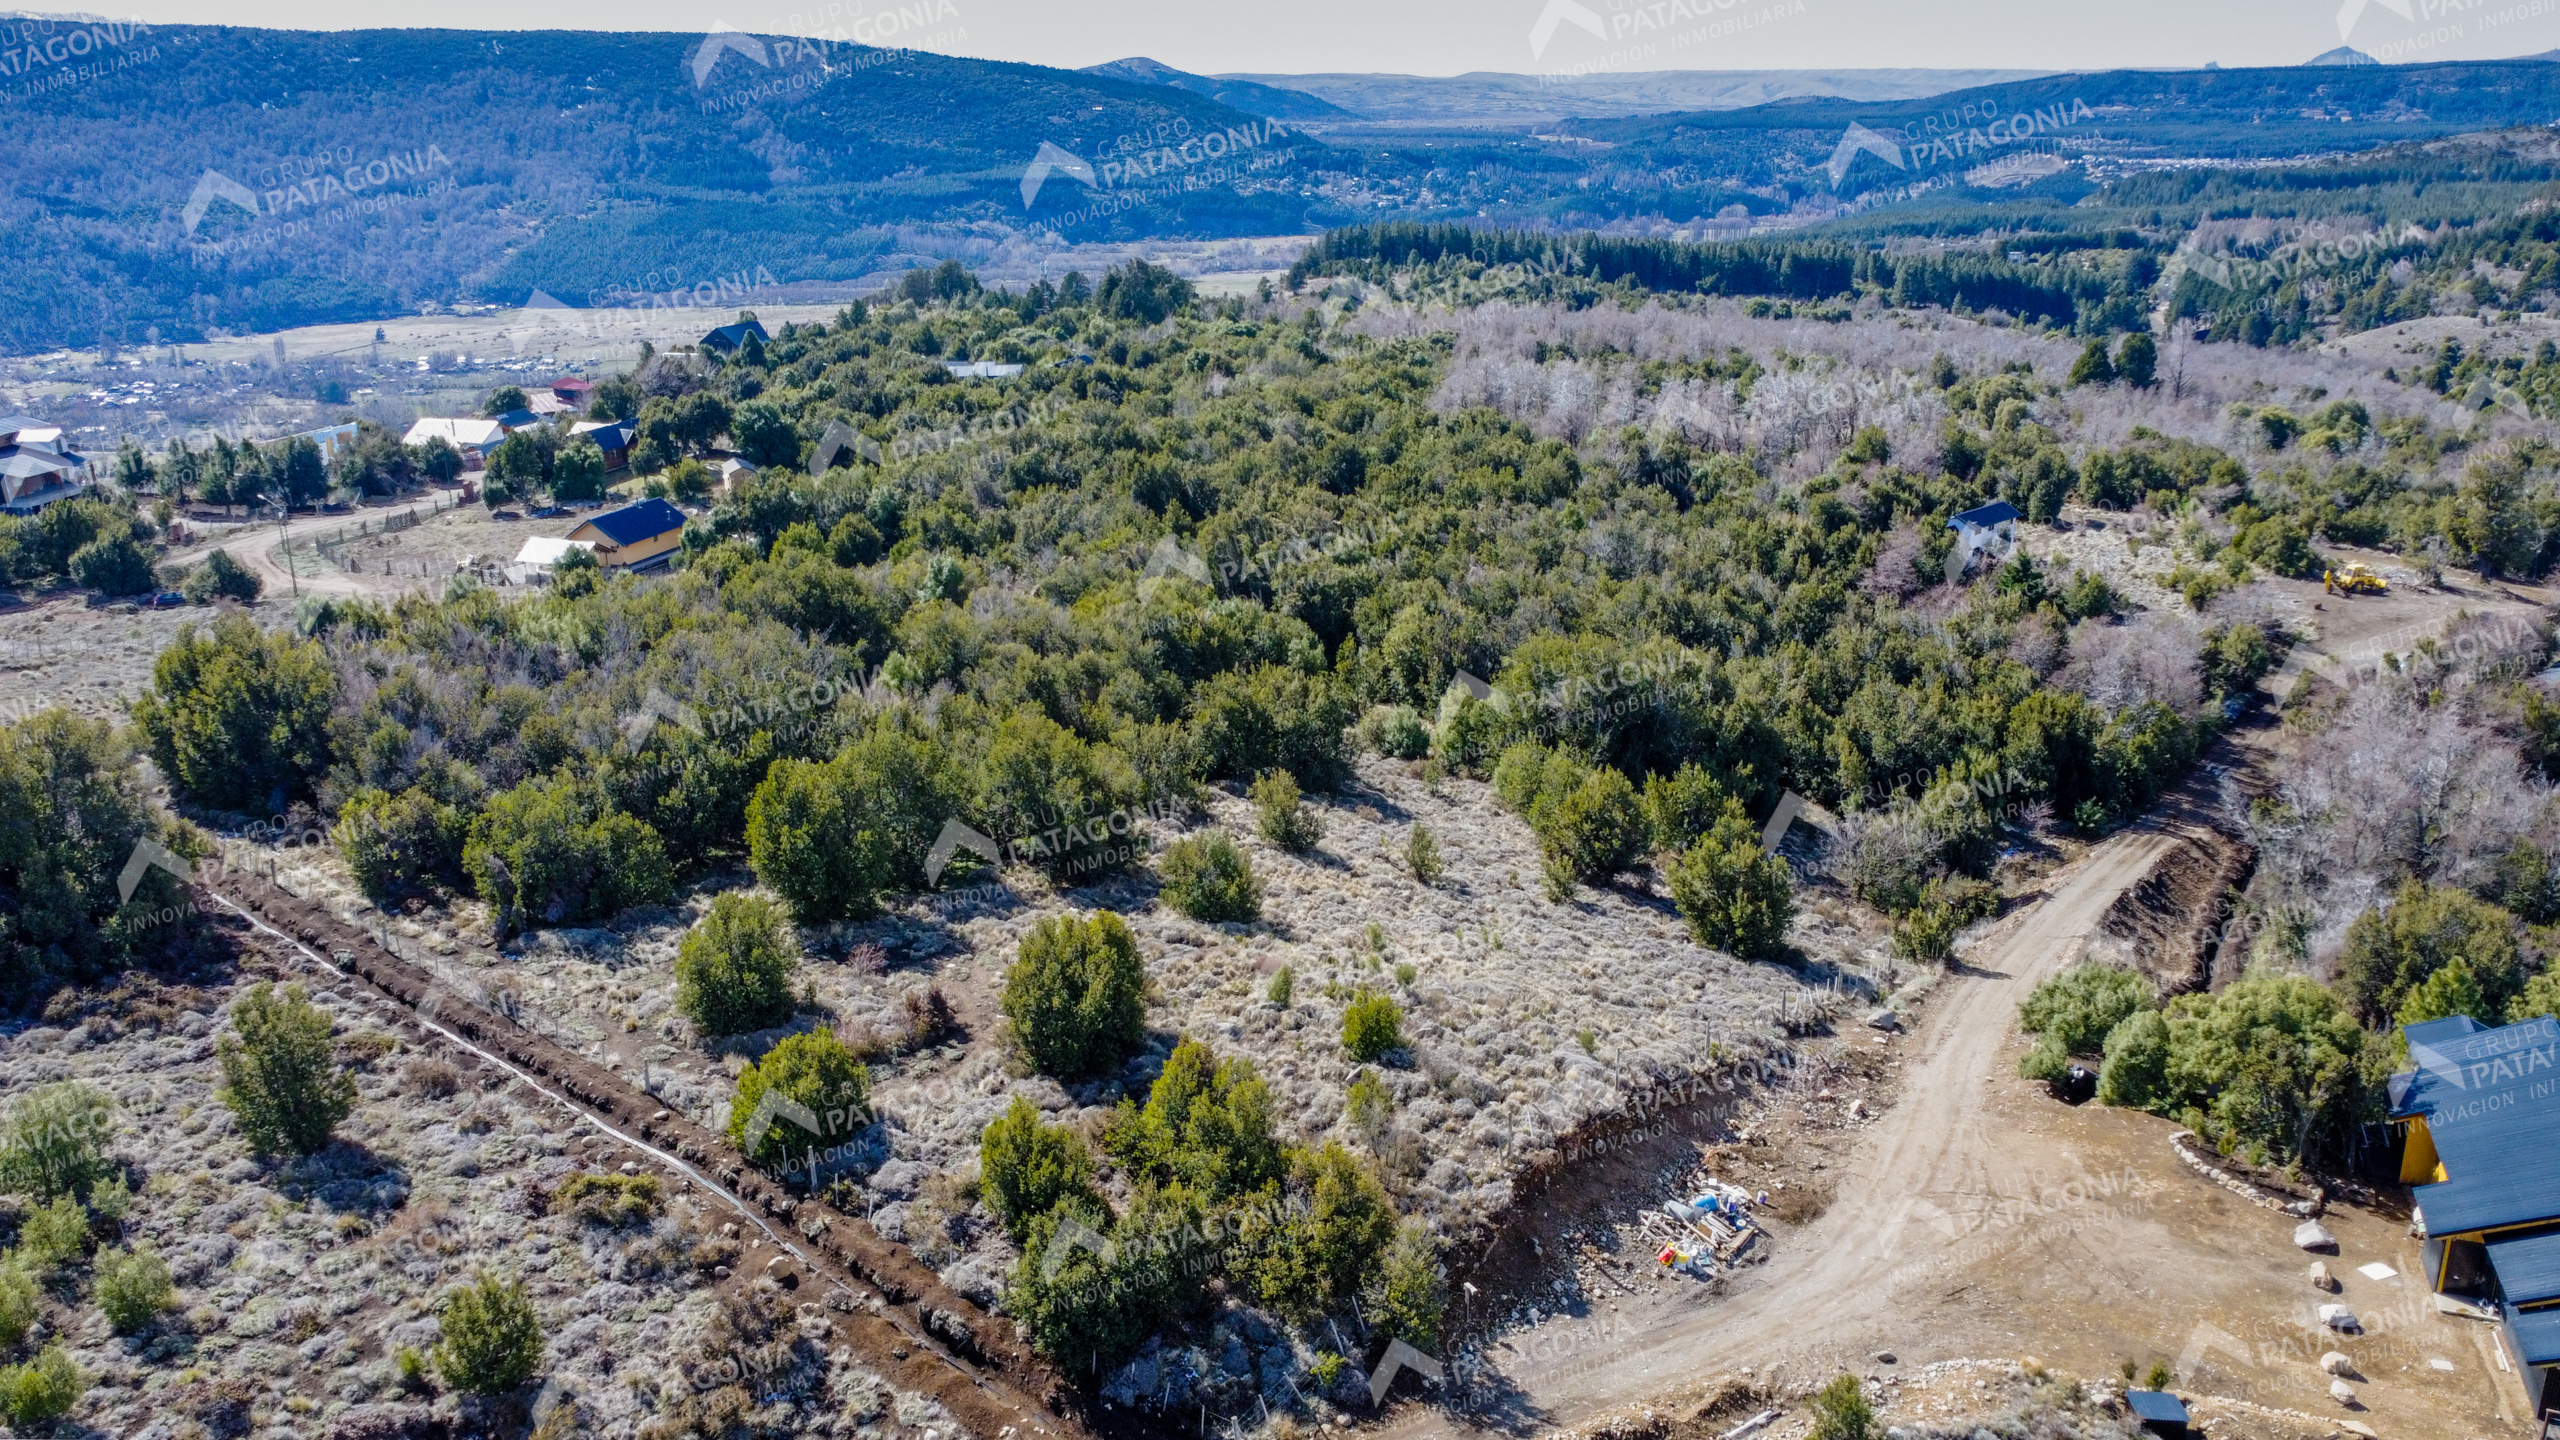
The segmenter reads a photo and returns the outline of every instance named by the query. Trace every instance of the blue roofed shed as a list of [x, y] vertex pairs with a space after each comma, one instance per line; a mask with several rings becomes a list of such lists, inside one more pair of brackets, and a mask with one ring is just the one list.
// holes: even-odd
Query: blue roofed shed
[[2181, 1436], [2187, 1433], [2190, 1422], [2189, 1412], [2181, 1400], [2171, 1392], [2152, 1390], [2129, 1390], [2125, 1397], [2127, 1406], [2147, 1429], [2162, 1435]]
[[593, 516], [563, 538], [595, 542], [597, 559], [607, 568], [636, 568], [664, 563], [679, 545], [686, 520], [682, 512], [663, 499], [652, 498]]

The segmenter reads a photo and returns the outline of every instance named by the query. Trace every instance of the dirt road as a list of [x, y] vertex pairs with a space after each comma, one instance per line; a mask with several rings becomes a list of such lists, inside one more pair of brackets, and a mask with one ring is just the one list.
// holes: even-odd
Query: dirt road
[[1934, 1269], [1952, 1242], [1945, 1216], [1967, 1197], [1998, 1193], [2016, 1168], [2010, 1135], [1986, 1116], [1987, 1078], [2009, 1073], [2005, 1054], [2019, 1001], [2041, 977], [2075, 958], [2119, 893], [2139, 880], [2178, 837], [2167, 828], [2122, 831], [2049, 879], [2045, 897], [2013, 913], [1943, 982], [1916, 1043], [1902, 1101], [1868, 1132], [1832, 1206], [1726, 1301], [1701, 1305], [1685, 1290], [1653, 1303], [1637, 1302], [1612, 1323], [1624, 1337], [1591, 1363], [1562, 1368], [1579, 1373], [1512, 1375], [1511, 1421], [1563, 1426], [1646, 1394], [1708, 1357], [1721, 1369], [1813, 1348], [1853, 1355], [1890, 1341], [1898, 1325], [1887, 1300], [1912, 1273]]

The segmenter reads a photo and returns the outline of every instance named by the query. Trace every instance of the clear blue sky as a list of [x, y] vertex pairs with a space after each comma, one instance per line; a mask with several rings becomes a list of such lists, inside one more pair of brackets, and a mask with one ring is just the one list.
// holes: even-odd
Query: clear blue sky
[[[929, 25], [902, 22], [899, 0], [469, 0], [366, 6], [336, 0], [142, 0], [141, 20], [330, 29], [390, 27], [707, 31], [717, 25], [762, 34], [843, 32], [846, 38], [882, 37], [949, 53], [1074, 67], [1137, 54], [1200, 73], [1345, 71], [1445, 75], [1480, 69], [1532, 73], [1565, 69], [2101, 68], [2297, 64], [2341, 43], [2341, 0], [1797, 0], [1479, 0], [1467, 5], [1391, 0], [1293, 0], [1284, 4], [1189, 0], [903, 0], [906, 15], [932, 14]], [[2343, 0], [2357, 10], [2347, 42], [2392, 61], [2505, 57], [2560, 48], [2560, 13], [2543, 0]], [[1555, 7], [1542, 53], [1531, 38]]]

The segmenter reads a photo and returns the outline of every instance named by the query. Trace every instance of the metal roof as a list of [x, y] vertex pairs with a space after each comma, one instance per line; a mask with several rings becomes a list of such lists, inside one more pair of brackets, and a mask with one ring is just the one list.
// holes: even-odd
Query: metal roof
[[2560, 1149], [2547, 1141], [2560, 1119], [2560, 1020], [2548, 1017], [2488, 1030], [2466, 1020], [2437, 1022], [2404, 1028], [2416, 1069], [2393, 1080], [2394, 1117], [2423, 1116], [2448, 1180], [2416, 1187], [2412, 1198], [2424, 1210], [2429, 1235], [2439, 1237], [2560, 1220]]
[[2528, 1366], [2560, 1364], [2560, 1309], [2521, 1311], [2511, 1304], [2504, 1308], [2506, 1327], [2518, 1350], [2523, 1363]]
[[594, 527], [616, 546], [633, 544], [682, 528], [686, 522], [682, 513], [664, 499], [649, 498], [619, 509], [594, 516], [579, 528]]
[[2560, 1231], [2524, 1238], [2491, 1241], [2486, 1248], [2506, 1300], [2516, 1304], [2531, 1304], [2560, 1299]]
[[1997, 500], [1957, 514], [1949, 522], [1949, 528], [1960, 528], [1968, 525], [1986, 527], [2023, 518], [2023, 513], [2005, 500]]
[[2183, 1425], [2190, 1423], [2189, 1412], [2176, 1395], [2164, 1391], [2150, 1390], [2129, 1390], [2125, 1397], [2127, 1406], [2139, 1418], [2147, 1422]]

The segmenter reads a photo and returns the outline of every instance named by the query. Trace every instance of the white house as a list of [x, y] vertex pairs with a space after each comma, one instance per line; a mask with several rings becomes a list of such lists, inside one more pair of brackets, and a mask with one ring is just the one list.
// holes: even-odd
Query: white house
[[416, 421], [403, 437], [403, 445], [425, 445], [430, 439], [441, 438], [463, 454], [468, 468], [479, 468], [489, 454], [505, 438], [506, 430], [498, 421], [474, 417], [456, 418], [425, 417]]
[[87, 487], [87, 458], [60, 448], [62, 429], [27, 416], [0, 417], [0, 512], [28, 514], [58, 500], [71, 497]]

